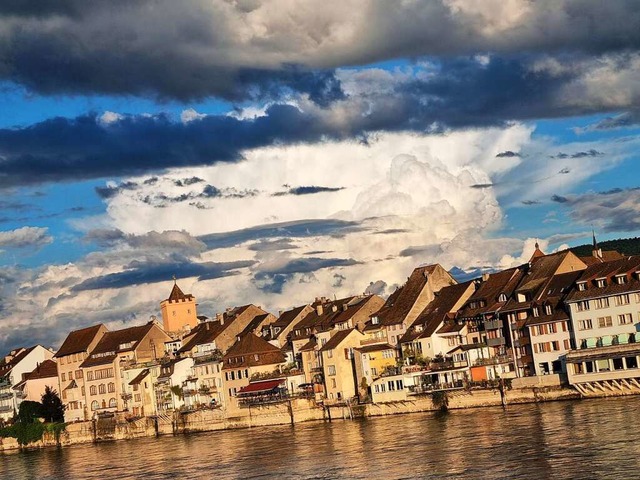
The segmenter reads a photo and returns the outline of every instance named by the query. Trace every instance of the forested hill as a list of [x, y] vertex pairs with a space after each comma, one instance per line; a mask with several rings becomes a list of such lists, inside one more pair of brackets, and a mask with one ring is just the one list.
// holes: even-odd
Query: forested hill
[[[609, 250], [614, 250], [624, 255], [640, 255], [640, 237], [633, 237], [635, 238], [620, 239], [598, 242], [598, 247], [604, 251]], [[591, 244], [586, 244], [570, 248], [571, 251], [578, 256], [588, 256], [592, 254], [593, 248]]]

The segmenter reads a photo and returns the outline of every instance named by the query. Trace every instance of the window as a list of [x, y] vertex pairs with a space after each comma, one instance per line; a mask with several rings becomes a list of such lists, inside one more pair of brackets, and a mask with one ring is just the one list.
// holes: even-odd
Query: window
[[393, 381], [388, 381], [387, 383], [389, 392], [390, 391], [394, 391], [395, 389], [395, 382]]
[[64, 373], [62, 373], [61, 376], [62, 381], [65, 382], [66, 380], [66, 374]]
[[558, 351], [560, 350], [559, 343], [558, 341], [554, 341], [552, 342], [551, 343], [551, 351]]
[[108, 392], [110, 393], [114, 393], [115, 391], [115, 384], [113, 383], [109, 383], [108, 386]]
[[135, 394], [134, 397], [134, 401], [137, 402], [141, 402], [141, 394]]
[[245, 378], [249, 378], [248, 369], [245, 369]]
[[590, 305], [588, 300], [584, 300], [586, 301], [578, 301], [576, 307], [577, 305], [577, 311], [581, 312], [582, 311], [587, 311], [590, 309]]
[[613, 324], [611, 315], [606, 317], [599, 317], [598, 320], [598, 324], [599, 328], [602, 328], [611, 327]]
[[403, 388], [403, 381], [401, 380], [396, 380], [396, 386], [397, 390], [402, 390]]
[[327, 358], [332, 358], [333, 356], [333, 350], [327, 350]]
[[583, 320], [579, 320], [578, 323], [578, 329], [581, 330], [589, 330], [593, 328], [591, 319], [587, 319]]
[[116, 408], [117, 406], [117, 402], [115, 398], [111, 398], [109, 401], [109, 407], [112, 408]]
[[93, 386], [90, 386], [90, 395], [96, 395], [97, 393], [97, 387], [95, 385], [91, 385]]
[[502, 293], [501, 293], [498, 298], [498, 301], [501, 302], [505, 302], [507, 301], [507, 297], [506, 294]]
[[569, 339], [565, 339], [563, 342], [564, 350], [570, 350], [570, 343]]
[[100, 407], [99, 406], [98, 401], [94, 400], [91, 404], [91, 409], [95, 411], [96, 410]]
[[630, 298], [629, 294], [621, 294], [623, 295], [619, 295], [615, 296], [615, 304], [619, 306], [620, 305], [626, 305], [630, 303]]
[[620, 285], [623, 284], [625, 284], [627, 279], [626, 280], [626, 275], [622, 275], [624, 274], [620, 275], [616, 275], [615, 278], [616, 283]]
[[100, 384], [98, 387], [99, 394], [105, 394], [106, 392], [106, 388], [105, 384]]
[[576, 286], [578, 291], [585, 291], [586, 289], [586, 282], [577, 282]]
[[552, 313], [552, 309], [551, 305], [546, 305], [545, 307], [545, 311], [546, 315], [551, 315]]
[[377, 376], [377, 370], [374, 366], [373, 368], [372, 366], [371, 371], [372, 376]]
[[337, 388], [336, 379], [334, 378], [331, 379], [332, 384], [332, 388]]
[[228, 372], [225, 372], [225, 381], [229, 381], [229, 377]]
[[632, 315], [629, 313], [625, 314], [618, 315], [618, 324], [621, 325], [631, 324], [633, 320], [632, 319]]
[[69, 380], [73, 380], [73, 373], [74, 372], [70, 371], [68, 376]]
[[231, 381], [235, 380], [235, 375], [234, 371], [231, 371], [230, 374], [230, 380], [233, 380]]
[[336, 370], [334, 365], [330, 365], [326, 368], [328, 368], [328, 374], [331, 375], [336, 375]]
[[599, 298], [595, 300], [595, 307], [596, 309], [600, 309], [609, 307], [609, 298], [607, 297], [603, 297], [605, 298]]
[[538, 307], [533, 307], [532, 312], [534, 317], [538, 317], [539, 315], [539, 311]]
[[601, 288], [606, 286], [607, 285], [606, 278], [599, 278], [595, 280], [596, 286]]
[[75, 378], [77, 379], [81, 379], [83, 378], [83, 374], [82, 370], [76, 370], [75, 373]]

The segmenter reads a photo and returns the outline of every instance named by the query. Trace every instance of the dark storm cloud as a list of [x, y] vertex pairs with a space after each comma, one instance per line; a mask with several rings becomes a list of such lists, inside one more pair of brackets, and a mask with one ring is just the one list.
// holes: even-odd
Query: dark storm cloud
[[133, 190], [137, 188], [138, 184], [129, 180], [128, 182], [123, 182], [116, 186], [96, 186], [95, 190], [98, 196], [103, 199], [108, 199], [117, 196], [121, 191], [126, 190]]
[[[494, 125], [503, 126], [514, 120], [582, 114], [602, 110], [603, 105], [583, 100], [579, 107], [558, 98], [558, 91], [576, 78], [573, 70], [561, 73], [530, 69], [530, 60], [518, 58], [492, 58], [484, 65], [473, 59], [457, 59], [442, 60], [438, 74], [392, 85], [394, 94], [382, 93], [349, 97], [341, 107], [349, 110], [349, 122], [336, 121], [327, 109], [312, 107], [302, 110], [292, 105], [274, 104], [267, 109], [264, 116], [244, 120], [225, 115], [210, 115], [186, 123], [174, 121], [166, 115], [146, 116], [126, 116], [105, 125], [97, 115], [85, 115], [74, 119], [56, 118], [26, 127], [0, 130], [0, 187], [147, 173], [173, 168], [243, 161], [243, 150], [274, 145], [299, 144], [367, 137], [376, 131], [443, 131], [447, 128], [462, 128]], [[297, 195], [315, 193], [319, 187], [310, 186], [289, 192]], [[565, 155], [598, 156], [602, 153], [594, 150]], [[98, 192], [103, 196], [114, 194], [113, 190], [103, 189]]]
[[204, 182], [205, 180], [201, 178], [194, 176], [193, 177], [181, 179], [174, 180], [174, 184], [179, 187], [192, 185], [198, 183]]
[[558, 203], [565, 203], [569, 202], [569, 199], [567, 197], [554, 194], [551, 198], [552, 201]]
[[237, 270], [254, 265], [255, 261], [215, 262], [193, 263], [185, 258], [175, 258], [174, 261], [155, 262], [151, 261], [135, 261], [126, 266], [124, 271], [91, 278], [85, 280], [71, 289], [74, 292], [102, 289], [113, 289], [150, 283], [163, 282], [175, 275], [178, 279], [183, 278], [196, 277], [201, 280], [215, 279], [238, 274]]
[[358, 223], [328, 219], [326, 220], [307, 220], [261, 225], [231, 232], [219, 233], [204, 235], [196, 238], [206, 244], [209, 249], [232, 247], [248, 241], [256, 241], [282, 237], [289, 238], [298, 238], [318, 236], [341, 236], [345, 234], [364, 230]]
[[273, 196], [298, 195], [297, 196], [303, 195], [307, 195], [319, 193], [332, 192], [336, 192], [344, 189], [346, 187], [335, 187], [313, 186], [301, 186], [289, 188], [287, 191], [278, 192], [273, 194]]
[[[432, 55], [455, 56], [490, 52], [505, 54], [521, 51], [603, 53], [636, 49], [640, 43], [640, 14], [635, 1], [561, 0], [543, 0], [529, 3], [514, 15], [508, 4], [478, 2], [477, 8], [458, 7], [441, 0], [429, 2], [343, 2], [329, 6], [313, 1], [300, 11], [284, 12], [267, 4], [255, 3], [248, 7], [237, 2], [152, 0], [103, 2], [36, 0], [6, 0], [0, 3], [0, 30], [4, 33], [0, 47], [0, 78], [19, 83], [38, 93], [151, 95], [162, 98], [189, 99], [216, 96], [232, 100], [278, 96], [289, 90], [304, 92], [321, 105], [344, 95], [331, 69], [343, 65], [357, 65], [397, 58], [416, 58]], [[506, 27], [496, 26], [495, 19], [504, 17]]]
[[233, 188], [229, 188], [219, 189], [212, 185], [207, 184], [203, 188], [201, 192], [193, 192], [185, 193], [175, 196], [171, 196], [161, 193], [147, 195], [140, 199], [144, 203], [151, 205], [158, 208], [163, 208], [172, 203], [177, 203], [191, 201], [189, 204], [201, 209], [208, 208], [200, 202], [193, 200], [220, 198], [226, 199], [231, 198], [243, 198], [256, 196], [259, 192], [256, 190], [240, 190]]

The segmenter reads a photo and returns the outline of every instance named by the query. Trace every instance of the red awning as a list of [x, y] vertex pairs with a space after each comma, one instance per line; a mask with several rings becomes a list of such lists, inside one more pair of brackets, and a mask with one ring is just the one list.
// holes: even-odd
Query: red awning
[[273, 390], [286, 382], [282, 378], [277, 380], [273, 380], [257, 382], [251, 383], [247, 386], [241, 388], [238, 392], [238, 394], [253, 393], [267, 392]]

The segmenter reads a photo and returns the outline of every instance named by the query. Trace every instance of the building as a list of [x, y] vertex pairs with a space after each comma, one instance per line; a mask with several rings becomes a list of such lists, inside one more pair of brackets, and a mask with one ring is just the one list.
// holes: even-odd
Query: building
[[360, 391], [360, 397], [370, 396], [370, 387], [375, 379], [379, 378], [385, 372], [396, 367], [397, 363], [397, 349], [388, 344], [384, 343], [382, 344], [373, 344], [356, 347], [352, 350], [355, 357], [356, 379], [356, 383]]
[[124, 392], [122, 395], [124, 409], [129, 411], [133, 417], [137, 417], [152, 416], [158, 413], [155, 390], [154, 386], [160, 373], [160, 363], [146, 367], [138, 367], [128, 368], [123, 371], [123, 378]]
[[358, 329], [338, 330], [320, 349], [323, 371], [326, 398], [329, 402], [334, 401], [348, 401], [359, 394], [359, 388], [356, 369], [354, 349], [360, 347], [364, 336]]
[[198, 393], [194, 391], [195, 378], [193, 374], [194, 359], [189, 357], [177, 358], [164, 362], [160, 366], [160, 371], [155, 386], [156, 404], [159, 412], [181, 409], [184, 406], [191, 406], [197, 402], [194, 399]]
[[58, 382], [58, 375], [56, 362], [52, 360], [47, 360], [37, 365], [35, 369], [27, 374], [23, 374], [23, 380], [14, 387], [15, 394], [18, 401], [18, 409], [21, 402], [26, 401], [40, 402], [42, 397], [45, 392], [46, 386], [59, 393], [60, 389]]
[[569, 307], [576, 349], [567, 353], [566, 358], [569, 382], [584, 394], [592, 393], [611, 388], [629, 390], [640, 377], [637, 370], [640, 351], [636, 344], [640, 327], [640, 256], [633, 256], [614, 261], [593, 263], [576, 279], [575, 287], [567, 297], [565, 301]]
[[164, 330], [173, 337], [178, 337], [189, 331], [198, 324], [196, 298], [190, 294], [184, 294], [177, 284], [174, 277], [174, 285], [168, 298], [162, 301], [160, 304]]
[[287, 344], [289, 335], [292, 331], [295, 325], [302, 321], [306, 316], [314, 312], [314, 308], [309, 305], [303, 305], [280, 313], [276, 321], [270, 324], [263, 326], [262, 335], [263, 338], [276, 346], [282, 348]]
[[80, 366], [92, 351], [108, 330], [103, 324], [93, 326], [73, 331], [68, 334], [62, 345], [54, 356], [58, 366], [58, 383], [60, 387], [60, 396], [65, 406], [65, 422], [73, 421], [86, 420], [90, 418], [89, 409], [85, 402], [86, 392], [83, 370]]
[[122, 380], [125, 369], [137, 365], [142, 365], [146, 362], [155, 363], [163, 354], [163, 345], [170, 338], [155, 322], [151, 321], [144, 325], [105, 333], [86, 359], [80, 364], [83, 374], [85, 386], [85, 403], [88, 407], [91, 415], [125, 410], [127, 392]]
[[0, 361], [0, 420], [7, 421], [13, 417], [14, 413], [18, 411], [18, 405], [20, 400], [17, 395], [18, 392], [13, 389], [23, 380], [23, 376], [31, 372], [40, 364], [54, 356], [52, 351], [40, 345], [27, 348], [18, 348], [13, 350]]
[[226, 408], [237, 408], [236, 395], [242, 388], [248, 386], [251, 380], [255, 380], [280, 377], [282, 370], [286, 364], [286, 358], [280, 349], [253, 333], [248, 333], [241, 337], [237, 341], [227, 352], [223, 358], [222, 372], [224, 376], [223, 383], [223, 402]]
[[382, 329], [387, 334], [386, 342], [393, 346], [397, 346], [409, 326], [413, 324], [425, 307], [434, 299], [435, 295], [440, 289], [457, 283], [453, 278], [442, 266], [436, 264], [416, 268], [409, 277], [406, 283], [390, 296], [380, 310], [371, 316], [371, 320], [364, 329], [365, 332], [369, 331], [372, 336], [374, 331]]

